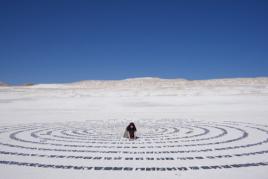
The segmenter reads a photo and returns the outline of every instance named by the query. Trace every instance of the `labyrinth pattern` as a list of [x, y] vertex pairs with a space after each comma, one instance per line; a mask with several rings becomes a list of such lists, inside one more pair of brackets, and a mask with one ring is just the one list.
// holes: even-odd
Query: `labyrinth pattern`
[[145, 120], [135, 121], [138, 130], [137, 134], [139, 138], [135, 140], [129, 140], [122, 137], [126, 126], [129, 122], [118, 120], [53, 123], [39, 123], [5, 126], [0, 126], [0, 164], [27, 167], [47, 168], [77, 170], [104, 171], [134, 171], [147, 172], [160, 171], [183, 171], [181, 172], [204, 170], [218, 170], [237, 169], [247, 167], [268, 167], [268, 126], [253, 123], [235, 122], [226, 121], [222, 122], [199, 121], [193, 120], [165, 119], [163, 120]]

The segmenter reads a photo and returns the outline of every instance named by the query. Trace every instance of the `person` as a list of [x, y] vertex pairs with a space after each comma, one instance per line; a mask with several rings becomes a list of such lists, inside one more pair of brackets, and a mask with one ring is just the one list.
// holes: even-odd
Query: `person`
[[132, 121], [127, 127], [126, 129], [127, 135], [128, 138], [131, 139], [136, 139], [135, 133], [137, 130], [135, 125]]

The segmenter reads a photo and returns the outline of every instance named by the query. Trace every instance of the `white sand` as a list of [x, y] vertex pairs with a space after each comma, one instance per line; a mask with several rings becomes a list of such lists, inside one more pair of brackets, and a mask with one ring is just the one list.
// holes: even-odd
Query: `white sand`
[[[7, 153], [0, 153], [0, 161], [9, 161], [55, 165], [114, 167], [132, 167], [134, 171], [118, 171], [61, 169], [27, 166], [21, 166], [17, 164], [0, 164], [1, 178], [104, 178], [135, 178], [139, 177], [146, 178], [227, 178], [254, 178], [263, 179], [267, 178], [267, 166], [254, 166], [225, 169], [205, 169], [199, 167], [203, 166], [227, 165], [238, 164], [268, 162], [268, 153], [254, 154], [256, 152], [268, 150], [268, 144], [264, 142], [258, 145], [215, 151], [215, 148], [222, 148], [246, 145], [265, 141], [268, 136], [264, 130], [268, 130], [267, 124], [268, 110], [268, 78], [229, 79], [217, 80], [191, 81], [182, 79], [172, 80], [166, 80], [155, 78], [140, 78], [117, 81], [85, 81], [68, 84], [43, 84], [26, 87], [0, 87], [0, 142], [14, 146], [1, 145], [0, 150]], [[121, 138], [125, 127], [131, 121], [137, 123], [139, 139], [130, 143], [125, 139]], [[138, 151], [156, 151], [201, 150], [208, 148], [213, 151], [203, 152], [156, 154], [132, 154]], [[186, 171], [136, 171], [140, 167], [188, 167]], [[232, 154], [232, 158], [196, 159], [181, 160], [182, 157], [215, 156]], [[103, 158], [99, 160], [67, 158], [66, 156], [86, 156], [112, 157], [111, 161]], [[190, 137], [191, 141], [184, 141], [179, 138], [202, 133], [203, 129], [197, 127], [202, 127], [210, 131], [202, 136]], [[94, 150], [99, 151], [106, 151], [115, 150], [120, 153], [104, 153], [81, 152], [85, 150]], [[37, 148], [62, 149], [66, 150], [76, 149], [81, 151], [47, 151]], [[249, 135], [238, 140], [220, 143], [240, 137], [244, 130]], [[144, 138], [160, 135], [158, 139], [150, 143]], [[129, 157], [143, 157], [144, 161], [136, 160], [125, 160]], [[156, 160], [156, 158], [172, 157], [176, 160]], [[17, 153], [36, 154], [39, 156], [24, 156]], [[50, 155], [63, 155], [65, 158], [55, 158]], [[228, 132], [216, 138], [224, 129]], [[156, 143], [162, 139], [170, 142], [164, 143]], [[200, 170], [189, 169], [193, 166], [198, 166]], [[109, 140], [102, 144], [102, 136]], [[124, 157], [120, 160], [115, 160], [114, 157]], [[245, 154], [242, 156], [233, 156], [236, 154]], [[121, 153], [123, 151], [131, 152], [126, 154]], [[155, 160], [145, 160], [149, 157]], [[186, 127], [193, 128], [192, 132]], [[72, 135], [78, 137], [73, 140]], [[121, 147], [135, 147], [133, 148], [119, 148]], [[34, 131], [37, 137], [32, 136]], [[27, 147], [29, 148], [21, 148], [17, 146]], [[29, 147], [37, 147], [31, 150]], [[79, 146], [69, 146], [73, 144]], [[90, 145], [94, 147], [85, 147]]]

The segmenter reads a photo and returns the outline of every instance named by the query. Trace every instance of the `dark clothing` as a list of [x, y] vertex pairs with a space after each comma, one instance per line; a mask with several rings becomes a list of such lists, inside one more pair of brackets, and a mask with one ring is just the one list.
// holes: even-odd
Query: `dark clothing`
[[130, 124], [127, 128], [126, 130], [127, 130], [131, 139], [134, 139], [135, 137], [136, 128], [135, 125]]
[[133, 139], [135, 136], [135, 130], [131, 129], [129, 130], [128, 130], [130, 138]]

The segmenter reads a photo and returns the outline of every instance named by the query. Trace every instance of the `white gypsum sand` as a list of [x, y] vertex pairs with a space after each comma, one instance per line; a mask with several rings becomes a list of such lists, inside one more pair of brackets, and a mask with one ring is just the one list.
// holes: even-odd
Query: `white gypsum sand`
[[[84, 81], [67, 84], [42, 84], [30, 86], [14, 86], [0, 87], [0, 169], [2, 178], [17, 178], [21, 179], [38, 178], [121, 178], [125, 177], [132, 178], [140, 177], [145, 178], [225, 178], [242, 179], [255, 177], [259, 179], [267, 179], [268, 145], [268, 121], [268, 78], [246, 78], [192, 81], [181, 79], [138, 78], [116, 81]], [[133, 142], [121, 137], [127, 124], [132, 121], [136, 124], [139, 138]]]

